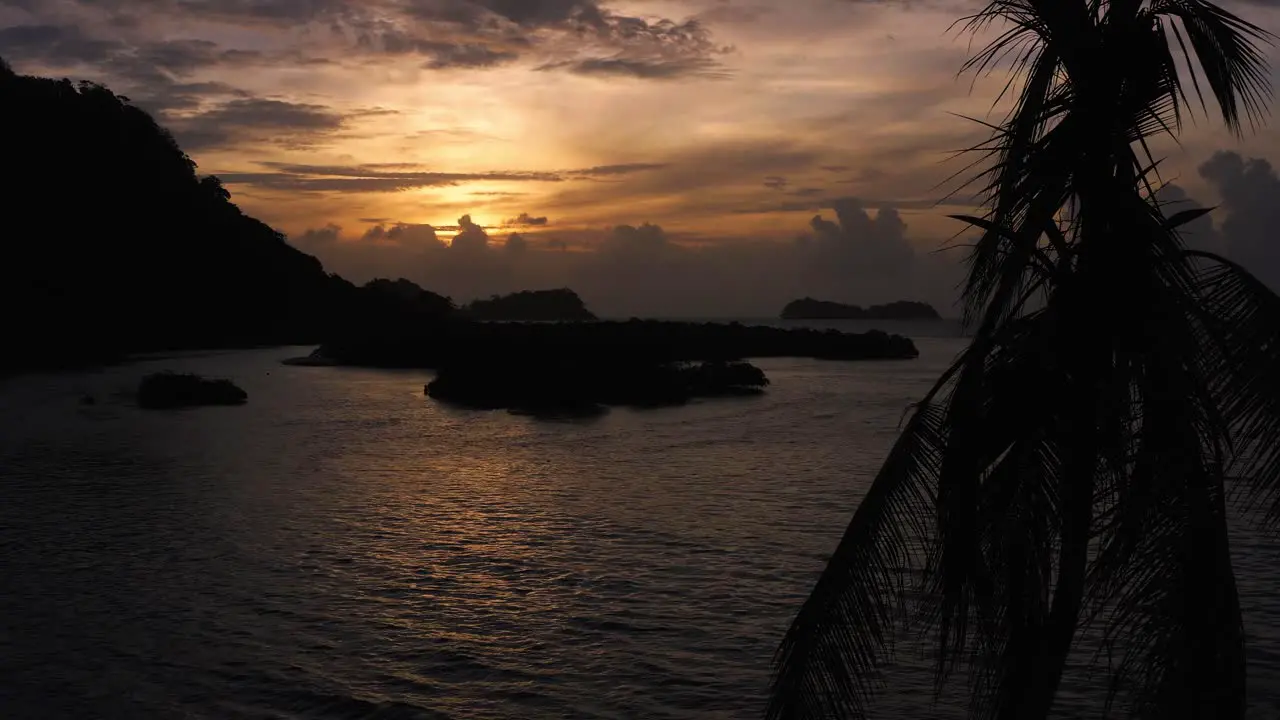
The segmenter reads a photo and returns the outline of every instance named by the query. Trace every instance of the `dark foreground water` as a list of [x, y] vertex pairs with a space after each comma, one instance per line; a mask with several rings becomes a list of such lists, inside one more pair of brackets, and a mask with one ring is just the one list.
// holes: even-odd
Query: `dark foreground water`
[[[920, 360], [888, 363], [760, 362], [775, 383], [764, 398], [704, 402], [678, 409], [613, 412], [593, 422], [555, 424], [510, 415], [449, 410], [421, 396], [428, 373], [281, 367], [277, 361], [310, 348], [274, 349], [147, 361], [92, 374], [32, 377], [0, 383], [0, 718], [734, 718], [759, 716], [772, 651], [880, 463], [907, 402], [918, 397], [962, 344], [955, 338], [919, 338]], [[1280, 637], [1276, 547], [1247, 539], [1236, 544], [1252, 647], [1251, 688], [1257, 718], [1277, 717], [1280, 691], [1274, 678]], [[143, 373], [166, 368], [231, 377], [250, 393], [248, 406], [159, 413], [137, 410], [130, 393]], [[907, 678], [886, 694], [883, 717], [953, 717], [954, 712], [930, 706], [926, 683]], [[93, 407], [77, 403], [85, 391], [99, 398]]]

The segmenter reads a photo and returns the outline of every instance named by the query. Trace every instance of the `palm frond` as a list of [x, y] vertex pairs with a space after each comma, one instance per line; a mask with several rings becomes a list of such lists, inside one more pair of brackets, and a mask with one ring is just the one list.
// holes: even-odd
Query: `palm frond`
[[1280, 296], [1238, 264], [1211, 253], [1188, 251], [1185, 255], [1201, 262], [1197, 280], [1206, 332], [1202, 352], [1213, 354], [1205, 362], [1216, 381], [1214, 389], [1217, 401], [1234, 433], [1236, 452], [1228, 469], [1232, 475], [1244, 483], [1246, 506], [1260, 515], [1265, 524], [1280, 529]]
[[866, 717], [866, 705], [876, 690], [876, 673], [890, 657], [906, 588], [906, 578], [919, 566], [930, 533], [928, 508], [933, 506], [941, 457], [945, 441], [944, 410], [929, 399], [918, 405], [854, 516], [829, 563], [789, 629], [775, 657], [775, 671], [767, 717], [781, 719], [844, 717]]
[[1101, 534], [1099, 554], [1093, 568], [1090, 590], [1112, 610], [1105, 627], [1105, 643], [1123, 658], [1114, 674], [1109, 702], [1124, 693], [1132, 716], [1151, 719], [1168, 717], [1243, 718], [1244, 655], [1238, 603], [1227, 544], [1220, 429], [1215, 425], [1205, 382], [1188, 353], [1197, 351], [1170, 325], [1150, 335], [1158, 341], [1144, 352], [1135, 382], [1142, 413], [1132, 464]]
[[1181, 51], [1189, 67], [1193, 84], [1201, 105], [1205, 107], [1205, 97], [1200, 87], [1197, 72], [1203, 76], [1220, 110], [1224, 124], [1238, 135], [1243, 129], [1242, 117], [1253, 128], [1267, 116], [1267, 101], [1272, 97], [1266, 58], [1258, 44], [1270, 44], [1274, 36], [1266, 30], [1231, 13], [1206, 0], [1156, 0], [1149, 11], [1158, 18], [1176, 19], [1182, 26], [1173, 28]]
[[[1013, 97], [1012, 108], [986, 141], [963, 151], [978, 158], [965, 171], [986, 212], [952, 216], [982, 233], [970, 249], [963, 292], [965, 323], [977, 329], [972, 344], [913, 414], [778, 653], [770, 718], [863, 717], [904, 620], [918, 621], [935, 642], [938, 686], [967, 664], [975, 717], [1042, 718], [1048, 714], [1080, 622], [1101, 621], [1106, 645], [1122, 654], [1108, 704], [1122, 693], [1136, 717], [1181, 716], [1239, 718], [1243, 711], [1243, 656], [1238, 603], [1227, 545], [1224, 490], [1227, 468], [1242, 474], [1270, 523], [1280, 526], [1280, 299], [1241, 269], [1213, 255], [1186, 253], [1177, 229], [1207, 211], [1189, 210], [1164, 217], [1158, 195], [1162, 186], [1147, 138], [1180, 131], [1190, 83], [1203, 108], [1207, 87], [1232, 132], [1261, 120], [1270, 91], [1259, 46], [1273, 36], [1205, 0], [994, 0], [960, 23], [966, 32], [994, 36], [961, 70], [978, 76], [1009, 70], [995, 103]], [[905, 577], [919, 578], [918, 593], [910, 594]], [[1181, 74], [1178, 51], [1192, 71]]]

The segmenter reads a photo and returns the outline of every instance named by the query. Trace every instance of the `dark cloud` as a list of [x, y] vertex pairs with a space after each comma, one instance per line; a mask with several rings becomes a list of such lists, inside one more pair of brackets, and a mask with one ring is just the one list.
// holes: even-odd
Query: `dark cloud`
[[380, 222], [366, 231], [362, 237], [362, 241], [370, 243], [383, 243], [406, 247], [415, 247], [419, 249], [444, 248], [445, 244], [439, 239], [436, 228], [428, 224], [395, 223], [389, 226]]
[[272, 168], [274, 172], [251, 172], [229, 173], [221, 175], [226, 184], [236, 184], [281, 190], [309, 192], [395, 192], [414, 188], [455, 186], [467, 182], [495, 181], [514, 182], [561, 182], [564, 178], [557, 173], [525, 172], [452, 173], [390, 170], [384, 165], [334, 166], [318, 166], [265, 162], [263, 166]]
[[242, 90], [222, 82], [211, 81], [190, 83], [176, 82], [158, 82], [138, 92], [131, 92], [129, 96], [138, 106], [156, 115], [166, 125], [171, 117], [178, 117], [183, 112], [191, 113], [197, 110], [203, 105], [221, 100], [234, 99], [249, 99], [253, 96]]
[[656, 224], [621, 225], [602, 231], [517, 232], [498, 245], [469, 217], [460, 218], [452, 248], [424, 247], [415, 243], [394, 243], [330, 242], [325, 228], [318, 232], [323, 243], [311, 245], [308, 233], [298, 237], [297, 245], [317, 253], [328, 267], [361, 282], [376, 276], [404, 276], [428, 288], [462, 300], [525, 289], [568, 286], [579, 292], [593, 309], [606, 316], [774, 316], [788, 300], [807, 295], [863, 304], [898, 299], [924, 299], [949, 312], [960, 269], [951, 257], [918, 251], [906, 239], [906, 228], [895, 207], [883, 207], [871, 212], [865, 204], [845, 197], [832, 217], [816, 217], [801, 238], [793, 242], [718, 241], [714, 238], [673, 235]]
[[23, 25], [0, 28], [0, 54], [11, 61], [20, 63], [37, 62], [57, 67], [101, 63], [108, 60], [121, 51], [124, 46], [116, 41], [95, 39], [83, 33], [77, 25]]
[[333, 245], [339, 242], [342, 228], [334, 224], [329, 224], [322, 228], [309, 229], [295, 239], [295, 243], [302, 247], [309, 248], [314, 252]]
[[63, 70], [87, 66], [92, 67], [96, 73], [137, 85], [152, 83], [168, 84], [199, 71], [213, 67], [236, 67], [263, 61], [262, 53], [255, 51], [224, 48], [211, 41], [194, 39], [164, 40], [129, 43], [119, 39], [101, 39], [88, 34], [77, 24], [22, 25], [0, 28], [0, 54], [20, 62], [37, 64], [51, 70]]
[[696, 57], [664, 59], [648, 59], [617, 57], [610, 58], [590, 58], [581, 60], [550, 63], [540, 66], [538, 70], [567, 70], [572, 73], [585, 76], [624, 77], [647, 79], [667, 80], [693, 76], [714, 77], [724, 77], [725, 73], [719, 70], [719, 64], [707, 58]]
[[472, 43], [457, 44], [442, 42], [420, 43], [420, 50], [429, 57], [424, 64], [424, 68], [436, 70], [452, 68], [487, 68], [515, 61], [519, 56], [515, 52], [495, 49], [484, 44]]
[[615, 227], [601, 245], [601, 252], [632, 258], [636, 256], [649, 257], [662, 253], [671, 247], [666, 234], [660, 226], [646, 223], [639, 226], [623, 225]]
[[[717, 75], [720, 57], [729, 50], [715, 44], [701, 20], [652, 20], [609, 11], [592, 0], [70, 0], [62, 7], [83, 8], [85, 19], [104, 11], [112, 13], [112, 21], [97, 27], [118, 31], [143, 26], [142, 18], [168, 17], [177, 22], [214, 22], [240, 26], [263, 26], [284, 33], [303, 28], [316, 31], [300, 37], [292, 62], [341, 62], [343, 57], [334, 58], [335, 44], [347, 44], [346, 54], [419, 54], [425, 69], [490, 68], [530, 56], [541, 69], [561, 69], [581, 74], [624, 76], [654, 79]], [[194, 63], [281, 61], [247, 51], [224, 50], [204, 41], [174, 41], [174, 47], [124, 48], [119, 40], [101, 40], [86, 36], [77, 26], [50, 23], [10, 29], [6, 44], [15, 55], [91, 64], [120, 51], [132, 55], [139, 67], [178, 73], [189, 72]], [[63, 20], [66, 14], [38, 3], [25, 3], [33, 15], [51, 20]], [[125, 70], [137, 75], [138, 67]]]
[[602, 177], [623, 175], [666, 168], [670, 165], [666, 163], [630, 163], [602, 166], [569, 171], [565, 175], [585, 177]]
[[766, 176], [763, 182], [764, 187], [774, 190], [781, 190], [787, 187], [788, 181], [785, 177], [779, 176]]
[[[665, 164], [636, 163], [560, 171], [496, 171], [476, 173], [454, 173], [414, 170], [419, 166], [395, 163], [343, 166], [315, 165], [263, 162], [272, 172], [233, 172], [222, 175], [223, 182], [282, 190], [313, 191], [394, 192], [413, 188], [453, 186], [470, 182], [559, 182], [626, 175], [667, 167]], [[479, 193], [507, 197], [513, 194], [504, 192]]]
[[[169, 127], [185, 149], [195, 151], [251, 141], [270, 143], [290, 147], [308, 147], [320, 142], [325, 136], [342, 129], [346, 121], [345, 116], [325, 106], [262, 98], [243, 98], [228, 101], [197, 114], [167, 118]], [[237, 182], [245, 183], [241, 175]]]
[[508, 238], [504, 246], [504, 250], [510, 254], [522, 254], [528, 251], [528, 242], [521, 233], [512, 233]]
[[[808, 192], [812, 189], [807, 188], [788, 195], [796, 195], [799, 199], [781, 202], [761, 203], [727, 208], [726, 212], [743, 215], [758, 214], [789, 213], [835, 209], [848, 196], [836, 195], [824, 196], [820, 193]], [[891, 199], [867, 200], [866, 205], [873, 207], [893, 207], [903, 210], [935, 210], [943, 208], [953, 208], [971, 210], [980, 204], [980, 199], [972, 196], [958, 196], [939, 199]]]
[[[216, 68], [240, 68], [265, 61], [258, 51], [223, 48], [213, 41], [193, 39], [161, 40], [129, 43], [116, 39], [103, 40], [90, 36], [75, 23], [59, 25], [26, 25], [0, 28], [0, 55], [16, 60], [36, 73], [93, 72], [95, 80], [104, 81], [172, 128], [187, 150], [197, 150], [255, 137], [255, 129], [272, 128], [290, 142], [298, 146], [300, 134], [332, 130], [341, 125], [341, 118], [316, 106], [304, 106], [253, 97], [224, 82], [190, 80], [194, 74]], [[192, 112], [209, 105], [199, 115]]]
[[535, 217], [531, 216], [527, 213], [521, 213], [518, 217], [506, 220], [504, 224], [510, 227], [535, 227], [548, 225], [548, 218], [544, 216]]
[[486, 251], [489, 246], [489, 237], [486, 231], [480, 226], [473, 222], [470, 215], [465, 215], [458, 220], [459, 230], [450, 244], [451, 251], [458, 253], [478, 253]]
[[467, 25], [473, 28], [490, 28], [499, 20], [526, 27], [556, 26], [572, 21], [596, 22], [603, 14], [595, 0], [410, 0], [406, 7], [408, 14], [419, 19], [452, 22]]
[[784, 176], [805, 174], [828, 157], [822, 149], [802, 146], [784, 138], [768, 141], [740, 140], [714, 142], [682, 150], [667, 156], [653, 169], [628, 178], [626, 183], [581, 185], [569, 184], [548, 203], [560, 208], [593, 208], [601, 205], [625, 202], [656, 201], [670, 206], [672, 211], [684, 210], [701, 213], [728, 212], [742, 203], [737, 201], [725, 208], [716, 207], [717, 203], [724, 204], [723, 192], [726, 188], [759, 189], [759, 179], [769, 175]]
[[1216, 240], [1225, 254], [1243, 265], [1274, 289], [1280, 290], [1280, 243], [1276, 243], [1276, 231], [1280, 226], [1280, 177], [1268, 160], [1260, 158], [1245, 158], [1235, 152], [1219, 151], [1199, 167], [1199, 175], [1209, 183], [1222, 200], [1218, 210], [1213, 214], [1216, 228]]

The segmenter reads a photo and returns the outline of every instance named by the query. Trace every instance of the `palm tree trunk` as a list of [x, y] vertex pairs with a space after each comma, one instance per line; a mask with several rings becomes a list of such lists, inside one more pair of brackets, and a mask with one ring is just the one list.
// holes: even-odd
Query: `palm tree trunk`
[[[1081, 224], [1078, 263], [1059, 300], [1064, 332], [1059, 340], [1058, 352], [1071, 363], [1069, 427], [1062, 428], [1063, 435], [1074, 435], [1059, 498], [1061, 505], [1060, 549], [1051, 609], [1040, 631], [1035, 657], [1028, 657], [1021, 692], [1009, 693], [1009, 704], [1001, 708], [1000, 720], [1039, 720], [1049, 716], [1079, 624], [1086, 590], [1096, 474], [1100, 463], [1099, 428], [1115, 378], [1114, 354], [1123, 324], [1115, 321], [1120, 284], [1125, 276], [1127, 248], [1119, 228], [1124, 226], [1124, 190], [1134, 187], [1130, 171], [1118, 159], [1126, 157], [1115, 142], [1105, 109], [1085, 119], [1098, 142], [1077, 167], [1080, 191], [1077, 197]], [[1107, 98], [1107, 91], [1087, 94]], [[1106, 109], [1106, 101], [1094, 106]]]
[[1061, 546], [1052, 602], [1047, 620], [1038, 630], [1039, 640], [1025, 656], [1025, 669], [1015, 683], [1020, 686], [1007, 695], [1008, 703], [1000, 709], [1000, 720], [1040, 720], [1049, 716], [1076, 632], [1084, 598], [1093, 503], [1094, 475], [1097, 463], [1096, 394], [1085, 392], [1074, 414], [1074, 432], [1078, 438], [1072, 445], [1071, 468], [1061, 489], [1064, 520], [1061, 529]]

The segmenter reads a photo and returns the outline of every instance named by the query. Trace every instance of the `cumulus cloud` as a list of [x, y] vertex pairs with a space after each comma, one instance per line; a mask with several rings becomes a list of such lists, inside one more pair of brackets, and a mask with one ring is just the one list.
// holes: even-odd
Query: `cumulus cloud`
[[361, 239], [367, 243], [377, 243], [388, 244], [398, 247], [409, 247], [421, 250], [443, 249], [446, 245], [438, 236], [436, 228], [428, 224], [418, 224], [396, 223], [388, 226], [383, 221], [376, 224], [365, 232]]
[[1280, 177], [1270, 162], [1261, 158], [1245, 158], [1235, 152], [1221, 151], [1216, 153], [1199, 167], [1199, 175], [1211, 185], [1221, 199], [1221, 204], [1213, 215], [1219, 244], [1225, 254], [1243, 265], [1273, 288], [1280, 290], [1280, 244], [1275, 241], [1276, 231], [1280, 224]]
[[503, 248], [510, 254], [524, 254], [528, 249], [528, 242], [521, 233], [512, 233], [508, 238]]
[[474, 223], [470, 215], [465, 215], [458, 220], [459, 230], [449, 246], [456, 252], [478, 253], [487, 250], [489, 246], [489, 237], [486, 231], [479, 225]]
[[788, 300], [807, 295], [862, 304], [921, 298], [949, 313], [959, 275], [953, 258], [919, 250], [906, 239], [907, 227], [893, 206], [871, 210], [856, 200], [846, 198], [829, 217], [817, 216], [794, 242], [699, 239], [696, 244], [651, 222], [592, 231], [548, 231], [537, 229], [512, 233], [502, 244], [491, 242], [488, 233], [469, 216], [461, 217], [451, 246], [400, 233], [392, 242], [393, 226], [378, 225], [359, 236], [334, 237], [332, 227], [301, 234], [294, 244], [317, 254], [327, 267], [360, 282], [378, 276], [401, 276], [461, 301], [524, 289], [570, 287], [579, 292], [593, 309], [606, 316], [762, 317], [775, 315]]
[[549, 221], [546, 216], [540, 216], [536, 217], [532, 216], [527, 213], [522, 213], [514, 218], [507, 219], [504, 224], [511, 227], [539, 227], [548, 225]]
[[309, 229], [295, 239], [295, 243], [301, 247], [309, 248], [314, 252], [338, 243], [342, 230], [341, 226], [330, 224], [321, 228]]

